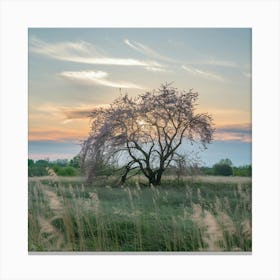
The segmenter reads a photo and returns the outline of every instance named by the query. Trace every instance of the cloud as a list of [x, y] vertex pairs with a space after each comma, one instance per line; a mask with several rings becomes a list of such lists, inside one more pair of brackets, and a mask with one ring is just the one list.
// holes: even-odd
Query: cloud
[[221, 130], [225, 131], [242, 132], [249, 132], [251, 133], [252, 126], [251, 123], [234, 123], [236, 124], [220, 125], [219, 124], [218, 129]]
[[28, 140], [31, 141], [55, 141], [53, 140], [65, 141], [81, 139], [84, 139], [86, 135], [85, 135], [84, 131], [74, 130], [73, 131], [69, 130], [62, 129], [58, 130], [54, 129], [29, 129], [29, 133]]
[[234, 133], [224, 133], [216, 132], [214, 138], [214, 140], [219, 141], [235, 141], [248, 142], [248, 143], [252, 142], [252, 138], [251, 135], [246, 135]]
[[252, 131], [251, 124], [247, 123], [248, 124], [239, 124], [224, 126], [217, 127], [216, 131], [214, 135], [214, 140], [225, 141], [232, 141], [251, 142], [252, 140]]
[[101, 104], [99, 105], [84, 105], [73, 108], [67, 108], [65, 107], [61, 108], [61, 111], [67, 120], [80, 119], [88, 118], [91, 112], [95, 110], [94, 109], [102, 107], [107, 107], [110, 105], [108, 104]]
[[171, 71], [166, 69], [162, 67], [152, 67], [148, 66], [150, 67], [146, 67], [146, 70], [153, 72], [171, 72]]
[[59, 76], [60, 76], [67, 79], [78, 82], [82, 84], [95, 84], [116, 88], [128, 88], [139, 89], [143, 89], [143, 87], [139, 85], [132, 83], [124, 81], [111, 81], [105, 78], [108, 77], [108, 73], [101, 71], [96, 71], [98, 72], [92, 71], [64, 71], [59, 74]]
[[70, 42], [48, 43], [33, 37], [31, 41], [30, 51], [35, 53], [44, 55], [51, 58], [59, 60], [72, 62], [88, 64], [107, 65], [130, 66], [139, 66], [146, 67], [150, 66], [155, 67], [160, 67], [161, 65], [154, 61], [143, 61], [131, 58], [117, 58], [103, 55], [96, 47], [89, 43], [84, 41]]
[[[61, 133], [62, 137], [67, 134], [68, 129], [72, 130], [76, 129], [85, 135], [87, 134], [89, 123], [89, 116], [92, 111], [99, 107], [104, 106], [108, 106], [108, 104], [91, 105], [87, 104], [81, 104], [74, 107], [60, 106], [56, 104], [50, 103], [46, 103], [41, 105], [37, 106], [33, 109], [32, 118], [29, 113], [29, 116], [30, 123], [36, 124], [34, 126], [29, 128], [31, 138], [43, 140], [50, 140], [54, 137], [56, 139], [60, 139], [60, 136], [56, 136], [55, 131], [66, 131], [66, 133]], [[44, 131], [40, 132], [42, 127], [46, 127]], [[39, 124], [37, 121], [39, 118], [41, 121]], [[50, 135], [47, 131], [51, 131]], [[43, 134], [45, 130], [47, 133]]]
[[238, 68], [241, 66], [235, 62], [226, 60], [219, 60], [212, 58], [208, 60], [202, 63], [202, 64], [206, 64], [216, 66], [229, 67], [234, 68]]
[[209, 106], [211, 107], [200, 104], [202, 105], [196, 109], [200, 113], [202, 113], [209, 112], [213, 117], [216, 127], [222, 128], [225, 127], [233, 127], [237, 125], [235, 124], [240, 124], [242, 127], [242, 124], [247, 123], [251, 123], [251, 110], [249, 109], [234, 108], [230, 107], [231, 108], [214, 107], [215, 105]]
[[[169, 62], [178, 66], [180, 65], [180, 61], [164, 56], [147, 46], [141, 43], [137, 42], [133, 42], [125, 38], [124, 43], [136, 51], [149, 57], [162, 61]], [[213, 80], [223, 82], [227, 82], [222, 76], [212, 72], [202, 70], [198, 68], [192, 66], [187, 66], [183, 65], [182, 68], [190, 73], [201, 77], [209, 80]], [[191, 65], [203, 65], [214, 66], [234, 68], [243, 68], [240, 64], [230, 60], [223, 60], [210, 57], [209, 59], [204, 61], [198, 62], [192, 62]], [[146, 67], [146, 70], [154, 72], [169, 72], [163, 65], [160, 67], [156, 67], [150, 66]], [[249, 76], [245, 74], [245, 76]]]
[[182, 65], [181, 68], [193, 75], [210, 80], [222, 82], [223, 82], [227, 81], [221, 76], [215, 73], [210, 72], [206, 71], [190, 66], [188, 66]]
[[84, 109], [85, 108], [78, 109], [80, 108], [74, 109], [62, 109], [62, 113], [63, 113], [66, 119], [65, 121], [69, 121], [75, 119], [81, 119], [88, 118], [90, 114], [96, 106], [93, 107]]
[[36, 111], [45, 113], [50, 114], [46, 117], [49, 118], [52, 116], [56, 118], [56, 119], [61, 121], [62, 124], [66, 124], [74, 120], [85, 119], [87, 119], [92, 111], [96, 108], [109, 106], [109, 104], [88, 105], [84, 105], [84, 104], [73, 107], [58, 106], [55, 104], [48, 103], [37, 107]]
[[152, 49], [145, 45], [141, 43], [137, 42], [133, 42], [133, 43], [127, 39], [125, 39], [124, 42], [127, 45], [138, 52], [139, 52], [149, 57], [151, 57], [159, 60], [169, 62], [173, 62], [171, 63], [177, 62], [177, 61], [168, 57], [162, 55], [158, 53]]

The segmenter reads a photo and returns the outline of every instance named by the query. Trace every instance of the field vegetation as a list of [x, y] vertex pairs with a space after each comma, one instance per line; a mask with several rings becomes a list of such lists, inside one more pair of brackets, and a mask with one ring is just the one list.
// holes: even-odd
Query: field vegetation
[[123, 185], [119, 186], [114, 178], [97, 178], [89, 185], [84, 184], [84, 177], [60, 177], [48, 170], [51, 176], [29, 178], [28, 225], [28, 246], [30, 252], [47, 251], [70, 251], [117, 252], [189, 252], [252, 251], [251, 216], [251, 178], [207, 176], [188, 177], [184, 175], [178, 182], [176, 176], [164, 176], [161, 186], [146, 185], [143, 177], [139, 176], [129, 180]]

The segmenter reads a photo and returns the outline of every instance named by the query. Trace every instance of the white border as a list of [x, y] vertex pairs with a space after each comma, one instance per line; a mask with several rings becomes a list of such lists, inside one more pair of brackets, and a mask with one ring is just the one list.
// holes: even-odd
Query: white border
[[[113, 2], [77, 1], [22, 1], [1, 1], [1, 194], [1, 238], [0, 279], [166, 279], [280, 279], [279, 232], [279, 110], [279, 1], [171, 1]], [[27, 150], [27, 27], [135, 27], [253, 27], [253, 254], [240, 256], [232, 255], [178, 255], [174, 256], [140, 255], [103, 256], [85, 255], [27, 255], [27, 172], [26, 168]]]

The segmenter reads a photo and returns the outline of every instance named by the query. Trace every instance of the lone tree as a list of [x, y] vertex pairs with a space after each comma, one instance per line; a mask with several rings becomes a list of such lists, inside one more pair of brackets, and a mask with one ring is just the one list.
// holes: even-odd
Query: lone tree
[[214, 174], [217, 175], [228, 176], [232, 176], [233, 174], [233, 169], [232, 165], [233, 165], [231, 160], [227, 158], [226, 159], [222, 159], [217, 163], [213, 166]]
[[162, 176], [167, 167], [181, 157], [178, 150], [184, 138], [192, 144], [195, 142], [200, 144], [205, 148], [212, 140], [213, 131], [212, 118], [208, 113], [196, 113], [195, 110], [197, 103], [198, 93], [191, 91], [180, 91], [168, 84], [163, 84], [159, 89], [141, 94], [134, 98], [125, 95], [118, 98], [110, 105], [105, 107], [99, 107], [90, 113], [91, 123], [91, 128], [89, 137], [83, 142], [81, 153], [82, 162], [86, 170], [88, 181], [93, 179], [95, 168], [100, 165], [105, 166], [112, 163], [117, 158], [118, 165], [122, 165], [121, 183], [124, 183], [130, 174], [142, 173], [147, 178], [150, 184], [156, 185], [160, 185]]

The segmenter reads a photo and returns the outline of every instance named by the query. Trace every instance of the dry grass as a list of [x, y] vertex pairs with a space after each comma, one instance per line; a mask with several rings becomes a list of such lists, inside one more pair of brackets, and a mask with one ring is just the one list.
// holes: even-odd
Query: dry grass
[[[205, 176], [200, 175], [198, 176], [184, 176], [180, 177], [180, 180], [187, 181], [199, 182], [212, 183], [219, 183], [234, 184], [238, 184], [238, 183], [242, 184], [247, 183], [251, 183], [253, 178], [249, 177], [227, 176], [219, 176], [203, 175]], [[178, 178], [175, 176], [165, 176], [164, 179], [168, 180], [172, 180], [174, 181]]]
[[82, 176], [68, 177], [66, 176], [62, 177], [49, 175], [49, 176], [31, 177], [28, 178], [29, 183], [30, 182], [34, 182], [51, 181], [69, 182], [74, 183], [84, 183], [85, 179], [86, 178]]
[[134, 180], [122, 188], [113, 187], [112, 182], [104, 181], [102, 185], [94, 184], [85, 188], [80, 178], [57, 178], [51, 176], [42, 178], [32, 178], [29, 182], [29, 251], [207, 251], [211, 252], [226, 251], [251, 251], [251, 240], [252, 236], [251, 223], [251, 183], [231, 180], [226, 184], [221, 178], [218, 182], [211, 179], [207, 182], [199, 178], [195, 181], [188, 181], [181, 185], [164, 185], [160, 187], [142, 187]]

